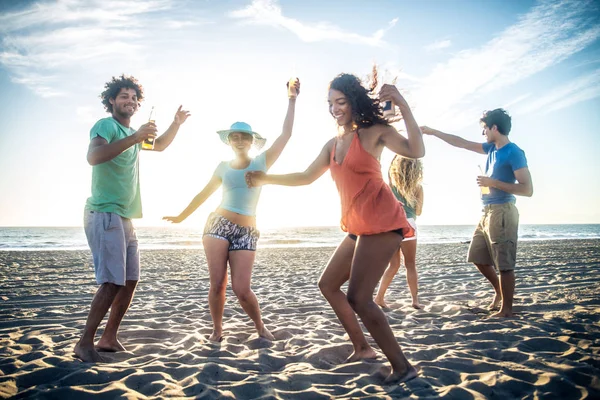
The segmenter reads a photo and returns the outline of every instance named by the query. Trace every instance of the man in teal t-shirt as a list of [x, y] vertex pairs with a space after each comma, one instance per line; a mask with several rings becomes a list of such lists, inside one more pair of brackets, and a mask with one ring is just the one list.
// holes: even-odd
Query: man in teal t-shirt
[[[485, 176], [477, 176], [477, 183], [482, 189], [483, 214], [474, 232], [469, 249], [467, 260], [473, 263], [494, 288], [495, 295], [488, 309], [493, 310], [501, 308], [493, 317], [512, 317], [515, 285], [515, 272], [518, 234], [519, 214], [515, 204], [515, 195], [531, 197], [533, 193], [533, 185], [525, 154], [519, 147], [508, 139], [512, 124], [511, 118], [504, 109], [496, 109], [490, 111], [486, 111], [480, 121], [483, 130], [482, 135], [486, 136], [486, 143], [471, 142], [455, 135], [448, 134], [428, 127], [421, 127], [423, 133], [435, 136], [456, 147], [487, 155]], [[500, 280], [496, 272], [496, 268], [500, 274]]]
[[[165, 133], [158, 137], [155, 123], [151, 121], [141, 126], [137, 131], [130, 127], [130, 120], [137, 110], [143, 98], [143, 88], [134, 77], [122, 75], [106, 83], [104, 92], [100, 96], [106, 111], [111, 113], [111, 117], [101, 119], [91, 128], [87, 160], [93, 167], [91, 197], [87, 200], [84, 213], [84, 229], [93, 257], [96, 280], [100, 286], [93, 299], [82, 336], [74, 348], [75, 354], [85, 362], [103, 361], [97, 350], [112, 352], [125, 350], [117, 338], [119, 326], [131, 302], [140, 274], [140, 262], [137, 238], [131, 219], [142, 217], [139, 177], [139, 154], [144, 141], [154, 143], [153, 150], [162, 151], [169, 146], [190, 113], [179, 108], [172, 123]], [[110, 307], [111, 311], [105, 330], [95, 347], [94, 340], [97, 329]]]

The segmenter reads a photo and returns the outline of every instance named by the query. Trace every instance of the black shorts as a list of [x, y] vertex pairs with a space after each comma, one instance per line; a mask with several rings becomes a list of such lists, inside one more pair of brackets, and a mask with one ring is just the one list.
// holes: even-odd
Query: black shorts
[[[404, 238], [402, 230], [402, 228], [397, 229], [390, 232], [393, 232], [398, 234], [403, 238]], [[355, 241], [357, 240], [357, 235], [349, 233], [347, 236], [351, 239]]]

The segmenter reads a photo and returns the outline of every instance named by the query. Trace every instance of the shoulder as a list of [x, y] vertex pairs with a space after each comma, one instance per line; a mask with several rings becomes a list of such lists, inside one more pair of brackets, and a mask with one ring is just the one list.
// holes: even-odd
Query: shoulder
[[111, 117], [107, 117], [101, 119], [96, 122], [92, 128], [92, 130], [99, 130], [112, 129], [117, 128], [117, 124], [115, 120]]
[[323, 150], [330, 152], [333, 150], [333, 147], [336, 141], [336, 137], [332, 137], [331, 139], [327, 141], [323, 148]]
[[224, 172], [228, 169], [229, 165], [229, 161], [221, 161], [217, 166], [213, 175], [222, 176]]
[[493, 143], [489, 143], [485, 142], [481, 144], [482, 148], [485, 153], [489, 153], [493, 151], [495, 149], [495, 145]]
[[511, 142], [507, 145], [507, 149], [510, 156], [519, 157], [524, 156], [525, 152], [517, 145], [516, 144]]
[[397, 133], [397, 131], [393, 126], [385, 124], [380, 124], [378, 123], [371, 126], [363, 128], [360, 128], [359, 131], [361, 134], [364, 133], [368, 135], [375, 135], [379, 136], [389, 134], [393, 134]]

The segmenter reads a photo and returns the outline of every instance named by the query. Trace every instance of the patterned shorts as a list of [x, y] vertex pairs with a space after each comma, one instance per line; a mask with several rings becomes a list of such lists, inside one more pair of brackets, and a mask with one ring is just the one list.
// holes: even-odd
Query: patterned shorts
[[203, 234], [208, 236], [226, 240], [229, 241], [229, 251], [244, 250], [256, 251], [257, 243], [261, 233], [254, 227], [249, 227], [241, 226], [230, 221], [224, 217], [214, 212], [212, 212], [208, 217]]

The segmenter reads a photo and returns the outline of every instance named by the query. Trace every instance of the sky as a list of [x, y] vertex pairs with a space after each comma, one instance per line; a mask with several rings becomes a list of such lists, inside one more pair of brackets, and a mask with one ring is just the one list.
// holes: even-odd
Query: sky
[[[108, 116], [98, 98], [106, 81], [123, 73], [135, 76], [144, 87], [146, 98], [131, 123], [134, 128], [146, 122], [152, 105], [156, 108], [159, 131], [167, 129], [179, 104], [192, 113], [169, 149], [163, 152], [142, 152], [140, 162], [144, 217], [135, 223], [139, 226], [167, 226], [160, 217], [178, 214], [207, 183], [219, 162], [233, 158], [232, 150], [221, 143], [215, 131], [228, 128], [235, 121], [246, 121], [271, 143], [281, 132], [288, 101], [285, 84], [291, 76], [299, 76], [302, 86], [292, 138], [271, 173], [303, 172], [337, 130], [327, 106], [327, 84], [342, 71], [365, 78], [375, 62], [389, 84], [397, 76], [396, 84], [409, 102], [419, 123], [475, 141], [483, 141], [479, 120], [483, 111], [504, 106], [514, 118], [509, 138], [525, 151], [534, 184], [534, 197], [516, 199], [523, 224], [600, 223], [600, 134], [600, 1], [587, 0], [421, 0], [322, 1], [312, 0], [158, 0], [117, 2], [112, 0], [0, 1], [0, 226], [81, 226], [85, 199], [90, 195], [91, 169], [86, 160], [90, 129], [97, 120]], [[485, 156], [454, 148], [434, 137], [425, 137], [424, 178], [425, 203], [419, 224], [476, 224], [481, 210], [476, 176]], [[264, 187], [257, 212], [259, 229], [292, 226], [338, 226], [341, 204], [329, 171], [308, 187]], [[207, 215], [218, 206], [221, 194], [219, 190], [182, 225], [202, 229]], [[393, 155], [386, 149], [380, 162], [385, 176]]]

